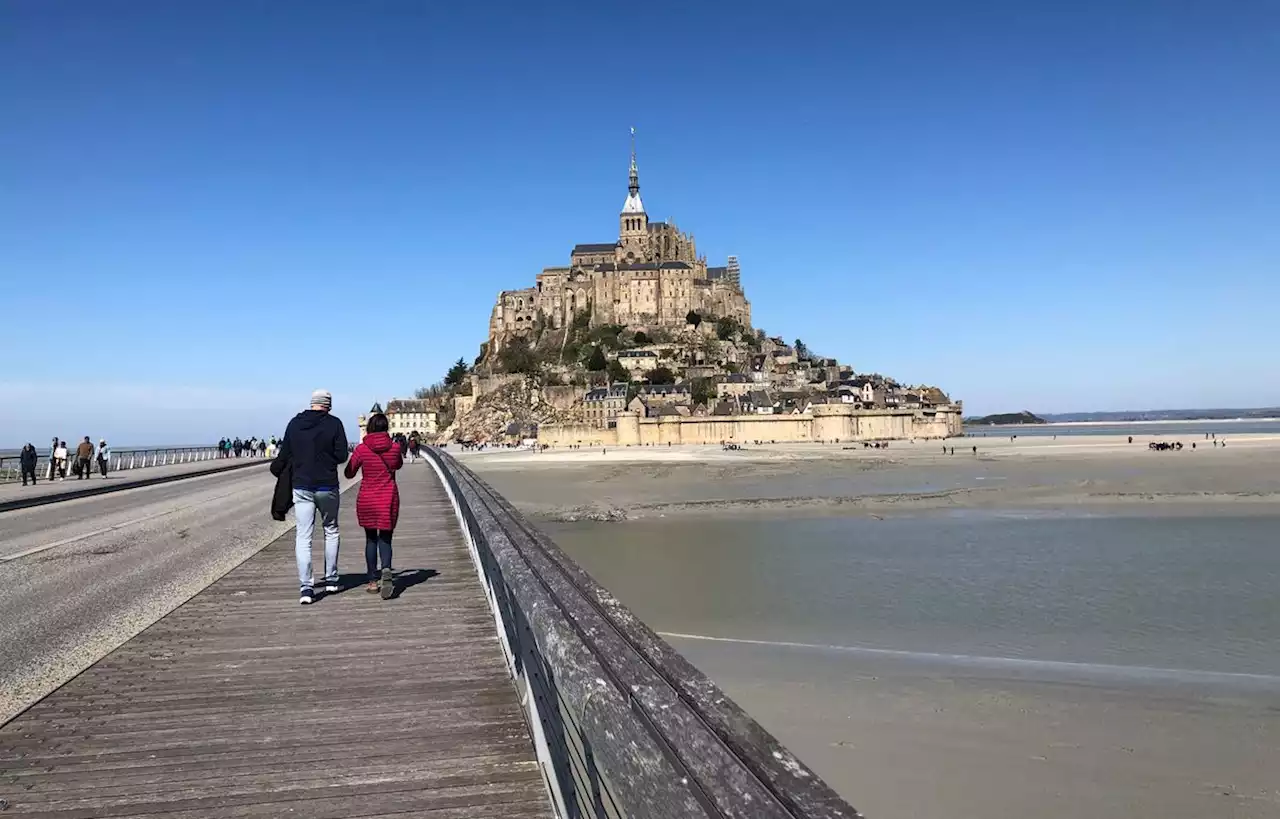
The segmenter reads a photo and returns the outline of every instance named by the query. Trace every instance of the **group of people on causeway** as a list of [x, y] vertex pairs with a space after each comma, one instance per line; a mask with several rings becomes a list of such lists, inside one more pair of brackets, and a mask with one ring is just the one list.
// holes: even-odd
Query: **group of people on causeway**
[[275, 457], [278, 445], [277, 440], [273, 435], [269, 440], [255, 437], [246, 439], [236, 438], [221, 438], [217, 445], [218, 458], [263, 457]]
[[[339, 517], [340, 497], [338, 467], [344, 465], [344, 475], [349, 479], [363, 473], [356, 501], [356, 520], [365, 531], [366, 590], [391, 600], [395, 592], [395, 576], [392, 566], [392, 541], [398, 518], [400, 503], [396, 474], [403, 464], [404, 453], [411, 443], [416, 454], [419, 442], [391, 438], [386, 414], [376, 413], [368, 418], [364, 440], [353, 448], [349, 444], [342, 421], [332, 414], [332, 395], [323, 389], [312, 392], [309, 408], [295, 416], [288, 425], [269, 469], [278, 478], [270, 509], [275, 520], [284, 520], [290, 507], [295, 510], [296, 528], [295, 554], [299, 587], [299, 603], [306, 606], [316, 602], [319, 589], [331, 594], [342, 591], [338, 566], [340, 543]], [[324, 531], [324, 573], [320, 583], [316, 584], [312, 564], [312, 541], [317, 515]]]
[[[66, 441], [56, 437], [51, 440], [46, 469], [40, 470], [48, 481], [65, 480], [69, 469], [80, 481], [89, 479], [95, 468], [103, 478], [107, 478], [110, 464], [110, 450], [105, 439], [100, 439], [96, 448], [88, 435], [73, 449], [69, 449]], [[23, 486], [38, 484], [38, 469], [39, 453], [31, 443], [27, 443], [19, 452], [19, 462]]]

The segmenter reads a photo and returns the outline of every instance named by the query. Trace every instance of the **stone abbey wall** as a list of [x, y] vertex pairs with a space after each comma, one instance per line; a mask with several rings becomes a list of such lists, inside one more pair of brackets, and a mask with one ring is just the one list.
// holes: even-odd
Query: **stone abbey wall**
[[591, 446], [636, 446], [676, 444], [713, 445], [728, 442], [768, 441], [782, 443], [805, 442], [845, 442], [911, 439], [940, 439], [963, 434], [962, 411], [959, 406], [925, 410], [856, 410], [844, 405], [817, 405], [808, 413], [798, 415], [736, 416], [692, 418], [640, 418], [632, 412], [619, 413], [615, 429], [601, 429], [584, 425], [544, 426], [539, 430], [539, 442], [553, 446], [581, 444]]

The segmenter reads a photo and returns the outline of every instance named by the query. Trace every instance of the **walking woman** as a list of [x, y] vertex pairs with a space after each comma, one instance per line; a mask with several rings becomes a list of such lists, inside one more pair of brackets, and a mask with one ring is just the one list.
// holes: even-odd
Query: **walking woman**
[[110, 451], [104, 438], [100, 440], [97, 451], [97, 462], [102, 478], [107, 478], [110, 459]]
[[54, 454], [54, 463], [56, 464], [58, 476], [57, 480], [61, 481], [66, 479], [68, 452], [66, 441], [59, 441], [58, 445], [55, 449]]
[[[363, 472], [356, 505], [357, 522], [366, 532], [366, 563], [368, 575], [367, 592], [379, 592], [383, 600], [391, 599], [395, 590], [392, 566], [392, 538], [399, 512], [399, 495], [394, 473], [403, 466], [402, 447], [388, 435], [389, 425], [387, 417], [381, 413], [375, 413], [367, 421], [367, 432], [362, 443], [356, 446], [345, 468], [346, 478], [354, 478], [358, 472]], [[380, 559], [382, 572], [377, 571]]]

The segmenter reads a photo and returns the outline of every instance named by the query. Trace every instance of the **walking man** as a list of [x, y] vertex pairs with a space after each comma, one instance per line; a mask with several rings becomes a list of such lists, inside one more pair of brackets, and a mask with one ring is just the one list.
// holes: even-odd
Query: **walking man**
[[37, 452], [32, 444], [27, 443], [20, 452], [20, 464], [23, 486], [27, 486], [29, 477], [33, 486], [38, 483], [36, 472]]
[[90, 440], [89, 436], [85, 436], [82, 442], [78, 445], [76, 453], [77, 460], [76, 464], [77, 480], [91, 478], [91, 466], [94, 453], [94, 447]]
[[295, 553], [300, 589], [299, 604], [310, 605], [315, 600], [312, 564], [312, 540], [317, 511], [321, 518], [324, 532], [325, 570], [323, 581], [326, 593], [339, 592], [338, 558], [340, 545], [339, 524], [339, 489], [337, 467], [345, 462], [349, 455], [347, 438], [341, 421], [330, 414], [333, 398], [327, 390], [317, 390], [312, 393], [309, 409], [298, 414], [288, 424], [278, 456], [291, 465], [296, 527]]

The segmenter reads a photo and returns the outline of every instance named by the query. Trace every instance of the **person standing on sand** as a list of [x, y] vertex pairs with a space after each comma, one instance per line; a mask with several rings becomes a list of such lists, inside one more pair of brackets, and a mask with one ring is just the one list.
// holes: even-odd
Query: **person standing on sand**
[[[392, 539], [397, 522], [400, 502], [395, 474], [404, 464], [401, 446], [388, 435], [389, 423], [385, 414], [376, 413], [369, 417], [364, 441], [356, 446], [345, 468], [345, 476], [350, 479], [363, 472], [356, 504], [357, 521], [366, 533], [365, 553], [368, 584], [366, 590], [371, 593], [379, 592], [383, 600], [391, 599], [394, 593], [394, 573], [392, 567]], [[379, 559], [382, 565], [380, 575], [378, 569]]]
[[316, 390], [311, 395], [310, 408], [296, 415], [288, 424], [277, 458], [291, 464], [293, 496], [296, 521], [295, 555], [300, 589], [299, 604], [309, 605], [315, 602], [311, 552], [316, 513], [320, 512], [324, 530], [325, 570], [324, 581], [326, 593], [340, 592], [338, 568], [340, 537], [338, 520], [340, 499], [337, 466], [347, 461], [349, 454], [345, 430], [340, 420], [331, 415], [332, 396], [327, 390]]

